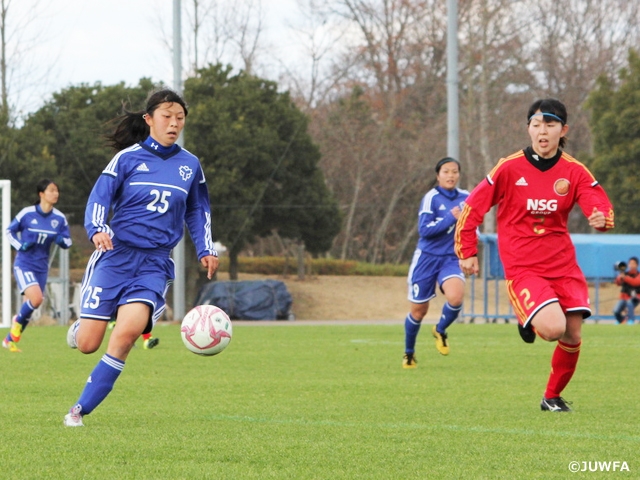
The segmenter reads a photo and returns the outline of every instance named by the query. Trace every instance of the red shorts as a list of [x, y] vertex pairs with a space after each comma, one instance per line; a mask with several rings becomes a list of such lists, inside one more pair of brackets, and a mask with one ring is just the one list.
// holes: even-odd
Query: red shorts
[[580, 311], [585, 319], [591, 315], [588, 286], [582, 273], [578, 267], [577, 271], [570, 272], [565, 276], [558, 278], [547, 278], [531, 274], [524, 274], [510, 280], [506, 280], [506, 286], [510, 300], [520, 324], [525, 326], [542, 307], [558, 301], [564, 313]]

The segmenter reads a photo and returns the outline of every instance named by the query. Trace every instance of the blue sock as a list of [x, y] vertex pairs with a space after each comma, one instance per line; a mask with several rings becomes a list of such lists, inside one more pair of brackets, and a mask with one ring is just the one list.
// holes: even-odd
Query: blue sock
[[77, 404], [81, 406], [81, 414], [84, 415], [91, 413], [107, 396], [113, 388], [114, 384], [124, 367], [126, 363], [105, 353], [101, 360], [96, 366], [89, 377]]
[[416, 339], [420, 329], [421, 323], [414, 319], [410, 313], [409, 313], [405, 319], [405, 353], [415, 353], [415, 347]]
[[22, 330], [24, 331], [35, 309], [32, 305], [28, 299], [22, 305], [19, 312], [16, 317], [16, 321], [22, 325]]
[[462, 304], [456, 307], [451, 306], [448, 302], [445, 302], [442, 310], [442, 314], [439, 322], [437, 325], [436, 329], [440, 334], [446, 333], [446, 329], [457, 319], [460, 313], [462, 306]]

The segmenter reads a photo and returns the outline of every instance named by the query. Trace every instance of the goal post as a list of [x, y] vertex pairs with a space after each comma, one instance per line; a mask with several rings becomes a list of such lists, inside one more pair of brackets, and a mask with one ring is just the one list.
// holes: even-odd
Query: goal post
[[1, 270], [2, 282], [1, 281], [2, 289], [1, 297], [2, 305], [2, 321], [0, 327], [11, 327], [11, 299], [12, 295], [11, 284], [11, 275], [12, 271], [11, 258], [11, 247], [6, 232], [11, 221], [11, 180], [0, 180], [0, 189], [2, 192], [2, 230], [1, 234], [2, 256], [2, 266]]
[[[56, 244], [51, 253], [49, 261], [49, 273], [46, 288], [45, 302], [42, 307], [45, 312], [46, 312], [61, 325], [67, 325], [71, 317], [70, 304], [70, 294], [69, 296], [70, 284], [69, 249], [59, 248]], [[54, 264], [56, 267], [53, 273], [51, 268]], [[57, 272], [57, 275], [52, 274]]]

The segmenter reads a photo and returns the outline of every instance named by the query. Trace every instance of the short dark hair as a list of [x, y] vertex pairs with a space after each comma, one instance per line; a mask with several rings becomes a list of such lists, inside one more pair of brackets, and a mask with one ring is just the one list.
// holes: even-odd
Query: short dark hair
[[[534, 102], [530, 107], [527, 114], [527, 125], [530, 121], [532, 116], [539, 111], [543, 113], [543, 120], [548, 121], [555, 121], [559, 120], [564, 125], [567, 123], [568, 117], [567, 111], [565, 105], [557, 99], [549, 98], [545, 99], [541, 99]], [[544, 115], [548, 113], [549, 115]]]
[[637, 257], [633, 256], [629, 258], [629, 261], [635, 261], [637, 264], [640, 263]]
[[438, 161], [435, 168], [435, 171], [438, 175], [442, 166], [447, 163], [453, 162], [457, 164], [460, 171], [461, 167], [460, 164], [461, 163], [457, 160], [451, 157], [444, 157]]
[[177, 103], [183, 107], [186, 118], [188, 111], [186, 103], [182, 97], [176, 92], [170, 89], [163, 89], [151, 92], [147, 100], [146, 107], [146, 113], [152, 115], [155, 110], [163, 103]]
[[39, 194], [45, 192], [47, 188], [50, 184], [53, 184], [57, 186], [57, 184], [51, 180], [47, 178], [45, 178], [41, 180], [36, 184], [36, 192], [38, 197], [34, 205], [36, 205], [40, 203], [40, 198]]
[[50, 184], [54, 182], [47, 178], [45, 178], [41, 180], [36, 184], [36, 190], [38, 194], [44, 192]]
[[[527, 115], [527, 126], [530, 122], [533, 115], [534, 116], [536, 112], [540, 111], [543, 115], [543, 121], [547, 122], [560, 121], [563, 126], [567, 124], [568, 116], [567, 110], [564, 104], [559, 100], [552, 98], [548, 98], [544, 99], [540, 99], [534, 102], [529, 108]], [[566, 141], [566, 137], [561, 137], [559, 143], [560, 148], [564, 148]]]

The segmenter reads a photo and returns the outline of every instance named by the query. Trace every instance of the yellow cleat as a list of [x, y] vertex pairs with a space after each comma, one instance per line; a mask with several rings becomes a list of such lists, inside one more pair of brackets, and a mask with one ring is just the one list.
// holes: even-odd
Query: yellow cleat
[[14, 317], [10, 331], [10, 335], [12, 340], [12, 342], [19, 342], [19, 341], [21, 337], [22, 329], [22, 325], [16, 321], [16, 317]]
[[415, 354], [405, 354], [403, 357], [403, 362], [402, 366], [406, 369], [410, 369], [417, 368], [417, 360], [414, 355]]
[[13, 341], [9, 341], [5, 338], [4, 340], [3, 338], [2, 346], [7, 349], [11, 352], [21, 352], [21, 351]]
[[436, 347], [440, 354], [445, 355], [449, 355], [449, 348], [448, 344], [447, 339], [448, 338], [446, 333], [442, 334], [438, 332], [436, 326], [434, 325], [432, 330], [432, 334], [435, 339]]

